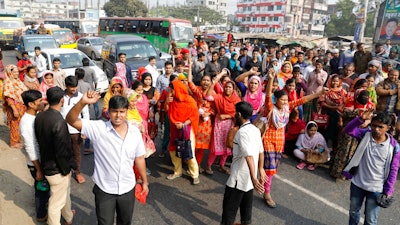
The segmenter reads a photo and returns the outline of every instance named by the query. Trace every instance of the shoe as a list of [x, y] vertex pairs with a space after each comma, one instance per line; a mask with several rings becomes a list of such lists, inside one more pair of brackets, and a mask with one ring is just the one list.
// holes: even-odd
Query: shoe
[[264, 195], [264, 200], [268, 207], [272, 208], [276, 208], [276, 203], [275, 203], [270, 195], [271, 194], [268, 194]]
[[36, 218], [36, 221], [39, 222], [46, 222], [48, 218], [48, 215], [44, 216], [46, 217], [38, 218]]
[[200, 183], [200, 181], [198, 177], [197, 178], [193, 178], [193, 185], [196, 185]]
[[75, 174], [75, 180], [78, 181], [76, 182], [80, 184], [85, 183], [85, 178], [80, 174]]
[[220, 166], [219, 171], [228, 175], [230, 174], [229, 168], [228, 170], [225, 166]]
[[94, 150], [92, 148], [88, 148], [84, 150], [83, 154], [85, 155], [89, 155], [94, 153]]
[[302, 161], [302, 162], [297, 165], [296, 168], [300, 170], [304, 169], [304, 168], [307, 164], [306, 163]]
[[213, 172], [211, 168], [210, 169], [206, 169], [205, 172], [205, 173], [209, 175], [213, 175]]
[[313, 171], [315, 170], [316, 166], [313, 164], [309, 164], [307, 167], [308, 170]]
[[70, 222], [64, 221], [63, 225], [72, 225], [73, 221], [74, 218], [76, 214], [76, 210], [71, 210], [73, 215], [73, 217], [71, 221]]
[[175, 174], [171, 174], [166, 177], [166, 179], [171, 180], [173, 180], [182, 176], [182, 174], [177, 174], [173, 173]]
[[163, 153], [161, 153], [157, 156], [160, 158], [164, 158], [165, 157], [165, 153], [161, 152]]

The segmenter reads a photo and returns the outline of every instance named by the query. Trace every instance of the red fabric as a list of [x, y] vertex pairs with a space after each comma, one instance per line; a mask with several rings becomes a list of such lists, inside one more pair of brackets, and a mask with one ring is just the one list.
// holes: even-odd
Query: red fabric
[[229, 81], [224, 85], [226, 85], [229, 83], [233, 85], [233, 94], [232, 92], [231, 96], [226, 96], [224, 93], [215, 95], [214, 98], [215, 106], [218, 114], [227, 114], [233, 117], [234, 117], [235, 113], [235, 104], [241, 101], [241, 100], [237, 95], [235, 92], [235, 86], [234, 82], [230, 81]]
[[[19, 68], [21, 68], [25, 66], [26, 65], [32, 64], [32, 63], [29, 59], [25, 61], [25, 60], [22, 59], [18, 61], [17, 66]], [[19, 72], [19, 76], [21, 81], [23, 82], [24, 80], [24, 75], [27, 71], [25, 70], [23, 70]]]
[[286, 132], [285, 133], [285, 139], [288, 140], [297, 140], [298, 136], [300, 135], [301, 131], [305, 130], [306, 126], [306, 124], [303, 120], [299, 119], [295, 122], [294, 123], [291, 119], [289, 122], [287, 126], [288, 128]]
[[198, 110], [197, 103], [189, 93], [188, 89], [182, 82], [178, 80], [174, 80], [172, 83], [175, 92], [173, 101], [169, 103], [168, 115], [172, 125], [173, 124], [180, 122], [184, 123], [188, 118], [191, 122], [191, 125], [193, 128], [194, 133], [198, 133], [197, 132], [199, 120], [199, 114]]

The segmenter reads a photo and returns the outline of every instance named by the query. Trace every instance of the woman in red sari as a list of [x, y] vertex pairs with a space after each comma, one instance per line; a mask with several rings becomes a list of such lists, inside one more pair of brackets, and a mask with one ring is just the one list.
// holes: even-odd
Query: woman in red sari
[[228, 134], [229, 130], [234, 126], [233, 120], [235, 112], [235, 104], [241, 101], [241, 100], [235, 92], [235, 83], [232, 81], [227, 81], [224, 85], [224, 92], [221, 94], [217, 94], [213, 93], [214, 86], [219, 80], [226, 72], [224, 71], [215, 77], [212, 84], [209, 89], [207, 93], [207, 100], [214, 102], [215, 106], [216, 115], [212, 139], [210, 153], [208, 160], [206, 172], [208, 174], [213, 174], [211, 167], [217, 156], [220, 156], [220, 171], [229, 174], [229, 170], [225, 166], [225, 162], [229, 155], [232, 155], [232, 149], [226, 147], [226, 141]]
[[189, 83], [188, 84], [191, 91], [197, 103], [199, 110], [200, 117], [199, 122], [199, 127], [197, 133], [195, 134], [196, 138], [196, 148], [195, 152], [196, 154], [196, 159], [199, 166], [199, 172], [201, 173], [205, 172], [203, 168], [201, 168], [201, 163], [204, 156], [204, 150], [210, 149], [211, 138], [212, 134], [215, 111], [211, 106], [211, 102], [206, 100], [206, 95], [208, 90], [211, 85], [212, 79], [210, 75], [203, 75], [201, 82], [200, 81], [201, 86], [197, 86], [192, 82], [192, 78], [191, 65], [189, 67], [188, 79]]
[[4, 97], [3, 110], [6, 114], [7, 118], [7, 125], [10, 130], [10, 147], [19, 149], [23, 147], [22, 146], [19, 130], [19, 123], [26, 109], [23, 101], [21, 95], [27, 88], [19, 78], [19, 74], [18, 67], [11, 64], [6, 66], [6, 70], [4, 84]]
[[337, 148], [338, 140], [339, 128], [338, 124], [339, 118], [339, 114], [338, 110], [344, 106], [345, 97], [347, 93], [342, 86], [342, 81], [339, 75], [335, 74], [328, 81], [327, 87], [330, 89], [323, 95], [319, 99], [321, 106], [329, 116], [329, 123], [325, 133], [325, 141], [331, 140], [332, 142], [333, 151], [335, 152]]
[[187, 87], [182, 81], [175, 79], [170, 85], [170, 94], [173, 99], [168, 105], [168, 114], [170, 122], [170, 139], [168, 148], [169, 150], [170, 156], [174, 166], [174, 173], [167, 176], [167, 180], [172, 180], [182, 176], [182, 159], [176, 156], [176, 140], [178, 137], [178, 132], [181, 128], [186, 138], [190, 137], [193, 154], [193, 158], [187, 160], [188, 166], [188, 172], [193, 180], [193, 184], [200, 184], [199, 175], [199, 168], [194, 154], [195, 144], [195, 135], [198, 131], [199, 119], [199, 113], [196, 101], [190, 95]]

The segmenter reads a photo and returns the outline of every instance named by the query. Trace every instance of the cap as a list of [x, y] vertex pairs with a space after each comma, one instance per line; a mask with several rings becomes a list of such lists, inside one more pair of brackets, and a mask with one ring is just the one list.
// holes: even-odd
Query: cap
[[333, 49], [332, 48], [331, 53], [339, 53], [339, 49]]

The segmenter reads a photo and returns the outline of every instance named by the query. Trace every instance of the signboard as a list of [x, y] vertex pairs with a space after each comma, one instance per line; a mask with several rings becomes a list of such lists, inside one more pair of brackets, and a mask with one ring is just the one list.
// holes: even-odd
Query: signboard
[[379, 33], [379, 37], [378, 42], [383, 43], [388, 39], [392, 40], [392, 44], [397, 43], [395, 44], [400, 44], [400, 26], [399, 22], [400, 16], [400, 1], [398, 0], [387, 0], [385, 10], [383, 15], [381, 29]]

